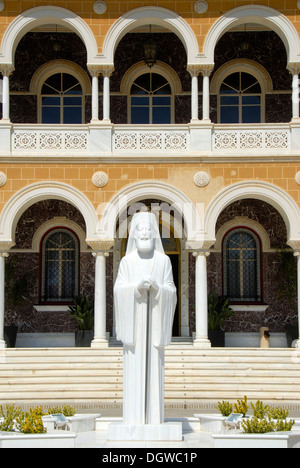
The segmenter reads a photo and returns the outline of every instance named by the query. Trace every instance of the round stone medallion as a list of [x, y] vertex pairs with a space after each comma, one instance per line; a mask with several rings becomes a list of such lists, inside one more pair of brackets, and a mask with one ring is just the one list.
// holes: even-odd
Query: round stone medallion
[[105, 2], [101, 0], [102, 1], [99, 1], [95, 2], [93, 8], [95, 13], [100, 15], [104, 14], [107, 10], [107, 6]]
[[109, 178], [108, 180], [108, 176], [105, 172], [99, 171], [93, 175], [92, 180], [93, 184], [97, 187], [101, 188], [107, 185]]
[[207, 12], [208, 8], [208, 3], [204, 0], [199, 0], [195, 3], [194, 7], [195, 11], [199, 14], [203, 14]]
[[296, 173], [295, 179], [297, 184], [300, 185], [300, 171]]
[[2, 172], [0, 172], [0, 187], [2, 187], [6, 184], [7, 178], [6, 174]]
[[201, 187], [205, 187], [209, 184], [210, 180], [210, 177], [208, 173], [204, 171], [198, 171], [194, 176], [194, 182], [196, 186]]

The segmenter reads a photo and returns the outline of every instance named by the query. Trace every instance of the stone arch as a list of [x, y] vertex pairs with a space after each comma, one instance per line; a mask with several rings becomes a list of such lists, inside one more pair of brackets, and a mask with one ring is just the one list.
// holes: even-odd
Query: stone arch
[[1, 45], [0, 54], [0, 63], [13, 65], [15, 52], [18, 44], [24, 35], [35, 27], [47, 24], [52, 23], [66, 27], [77, 34], [85, 44], [88, 56], [88, 63], [94, 63], [98, 54], [98, 50], [96, 40], [90, 28], [78, 15], [67, 9], [59, 7], [47, 5], [33, 8], [22, 13], [14, 19], [5, 32]]
[[102, 60], [106, 63], [112, 66], [114, 61], [114, 54], [117, 46], [121, 39], [129, 32], [138, 27], [151, 24], [161, 26], [169, 30], [177, 35], [183, 43], [187, 52], [188, 64], [194, 64], [199, 62], [199, 52], [198, 43], [193, 31], [186, 21], [176, 13], [167, 9], [159, 7], [143, 7], [129, 11], [118, 19], [109, 30], [104, 42], [103, 49]]
[[55, 199], [64, 201], [73, 205], [80, 211], [85, 221], [86, 227], [86, 241], [93, 240], [97, 237], [97, 227], [98, 219], [94, 208], [89, 200], [78, 190], [66, 184], [57, 182], [40, 182], [28, 186], [22, 189], [12, 196], [5, 206], [0, 216], [0, 242], [14, 243], [15, 229], [18, 221], [27, 208], [39, 201], [50, 199]]
[[214, 199], [210, 203], [206, 211], [204, 225], [205, 235], [210, 242], [215, 243], [215, 231], [217, 220], [221, 212], [230, 204], [238, 200], [250, 198], [264, 201], [275, 207], [282, 217], [285, 223], [287, 231], [287, 244], [292, 245], [300, 240], [300, 231], [299, 227], [300, 215], [300, 210], [296, 202], [292, 199], [290, 195], [280, 188], [272, 184], [266, 182], [252, 181], [247, 181], [231, 185], [220, 191]]
[[265, 26], [276, 32], [283, 42], [287, 51], [288, 63], [300, 63], [300, 40], [296, 29], [286, 16], [272, 8], [260, 5], [245, 5], [247, 6], [238, 7], [227, 12], [217, 20], [211, 28], [205, 40], [203, 55], [205, 62], [212, 64], [214, 63], [214, 53], [217, 42], [224, 33], [237, 26], [247, 23], [253, 23]]
[[119, 192], [110, 202], [99, 207], [101, 211], [100, 230], [99, 234], [102, 239], [106, 239], [113, 240], [116, 236], [116, 223], [119, 215], [123, 213], [125, 209], [135, 202], [149, 198], [154, 198], [168, 203], [176, 209], [182, 217], [184, 225], [185, 236], [187, 241], [198, 240], [202, 239], [201, 220], [198, 211], [190, 199], [182, 192], [173, 186], [165, 183], [150, 181], [144, 181], [132, 185]]

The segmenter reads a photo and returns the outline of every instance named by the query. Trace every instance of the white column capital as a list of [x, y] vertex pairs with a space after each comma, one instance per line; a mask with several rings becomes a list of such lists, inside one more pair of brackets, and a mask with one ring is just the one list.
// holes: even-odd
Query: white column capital
[[92, 248], [93, 252], [93, 254], [96, 253], [106, 252], [107, 253], [111, 250], [114, 245], [114, 240], [106, 239], [108, 240], [101, 240], [97, 239], [91, 240], [93, 239], [87, 239], [86, 241], [88, 245]]
[[287, 65], [288, 72], [289, 71], [292, 75], [296, 75], [298, 74], [299, 76], [300, 72], [300, 63], [294, 63], [292, 62]]
[[98, 78], [101, 72], [101, 71], [98, 65], [88, 65], [87, 67], [89, 72], [92, 77], [96, 77]]
[[113, 74], [114, 70], [114, 66], [107, 66], [103, 67], [103, 66], [99, 68], [99, 73], [104, 77], [109, 77]]
[[196, 250], [198, 251], [193, 251], [192, 256], [195, 257], [201, 256], [208, 257], [210, 254], [210, 252], [206, 250]]
[[93, 253], [92, 251], [92, 256], [95, 257], [95, 258], [100, 256], [101, 257], [107, 257], [105, 258], [109, 257], [109, 252], [103, 251], [94, 251]]
[[0, 73], [4, 76], [8, 77], [13, 73], [15, 69], [13, 65], [11, 64], [0, 64]]

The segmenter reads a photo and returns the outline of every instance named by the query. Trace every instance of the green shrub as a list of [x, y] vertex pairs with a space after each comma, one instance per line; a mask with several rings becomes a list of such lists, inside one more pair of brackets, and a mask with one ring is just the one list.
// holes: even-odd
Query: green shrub
[[6, 405], [4, 408], [1, 404], [0, 407], [0, 417], [5, 419], [4, 420], [4, 421], [0, 423], [0, 430], [3, 431], [12, 431], [14, 427], [16, 418], [22, 413], [22, 410], [14, 405]]
[[39, 433], [45, 433], [46, 430], [43, 425], [42, 418], [44, 414], [41, 406], [36, 408], [30, 408], [29, 412], [22, 412], [16, 419], [17, 427], [20, 432], [28, 434]]
[[284, 408], [278, 407], [270, 407], [268, 411], [267, 412], [270, 419], [285, 420], [286, 420], [289, 414], [289, 410]]
[[63, 413], [65, 417], [70, 417], [75, 415], [76, 411], [74, 407], [66, 405], [64, 405], [61, 412]]
[[264, 433], [273, 432], [275, 429], [275, 423], [272, 421], [265, 419], [258, 419], [256, 416], [252, 418], [242, 420], [241, 424], [241, 428], [243, 429], [245, 433], [251, 433], [260, 434]]
[[255, 405], [252, 402], [251, 405], [253, 412], [254, 417], [258, 418], [259, 419], [264, 419], [267, 413], [270, 409], [271, 408], [267, 405], [264, 405], [262, 401], [260, 400], [258, 400]]
[[295, 421], [293, 420], [288, 420], [290, 421], [284, 420], [278, 420], [276, 423], [276, 430], [277, 432], [282, 431], [291, 431], [293, 426], [295, 423]]
[[232, 413], [233, 409], [233, 408], [232, 404], [228, 401], [221, 401], [223, 402], [218, 402], [218, 404], [216, 407], [216, 409], [218, 409], [222, 415], [222, 416], [227, 417]]
[[243, 415], [243, 417], [245, 417], [249, 409], [249, 408], [247, 400], [247, 395], [246, 397], [245, 395], [243, 400], [237, 400], [237, 403], [234, 404], [234, 413], [239, 413]]
[[75, 408], [71, 406], [65, 404], [63, 407], [58, 406], [50, 407], [48, 410], [47, 414], [58, 414], [62, 413], [65, 417], [69, 417], [74, 416], [74, 415], [76, 412]]

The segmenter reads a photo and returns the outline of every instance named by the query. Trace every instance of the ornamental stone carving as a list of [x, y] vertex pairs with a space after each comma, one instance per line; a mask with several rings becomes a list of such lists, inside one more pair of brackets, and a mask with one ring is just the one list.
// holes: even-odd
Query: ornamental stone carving
[[99, 171], [93, 175], [92, 180], [93, 183], [96, 187], [101, 188], [107, 185], [109, 178], [108, 180], [108, 176], [105, 172]]
[[208, 5], [206, 1], [204, 0], [199, 0], [195, 3], [194, 7], [195, 11], [199, 14], [203, 14], [207, 12], [208, 8]]
[[100, 15], [104, 14], [107, 10], [107, 6], [105, 2], [103, 1], [97, 1], [96, 3], [95, 1], [93, 8], [95, 13]]
[[208, 173], [204, 171], [198, 171], [194, 176], [194, 182], [196, 186], [201, 187], [205, 187], [209, 184], [210, 180], [210, 177]]
[[0, 187], [2, 187], [6, 184], [7, 180], [7, 177], [5, 173], [1, 172], [0, 173]]
[[3, 11], [5, 7], [4, 2], [3, 0], [0, 0], [0, 12], [2, 12]]

